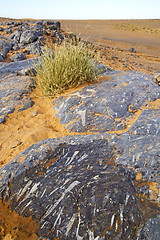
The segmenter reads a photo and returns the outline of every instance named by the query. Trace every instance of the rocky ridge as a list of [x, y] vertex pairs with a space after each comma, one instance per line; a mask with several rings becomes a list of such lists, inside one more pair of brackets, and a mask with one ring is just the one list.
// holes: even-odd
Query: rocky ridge
[[[46, 139], [31, 146], [6, 165], [0, 169], [0, 196], [3, 203], [9, 201], [12, 211], [16, 211], [20, 215], [26, 217], [32, 216], [33, 220], [37, 223], [37, 239], [87, 239], [91, 240], [114, 239], [154, 239], [159, 240], [160, 208], [160, 199], [159, 192], [160, 180], [159, 176], [160, 170], [160, 146], [159, 142], [160, 136], [160, 89], [153, 77], [133, 71], [127, 72], [114, 71], [106, 66], [102, 81], [94, 85], [90, 85], [72, 93], [61, 97], [52, 102], [63, 127], [67, 129], [72, 136], [54, 139]], [[28, 70], [32, 65], [33, 60], [18, 61], [16, 57], [13, 63], [2, 63], [0, 67], [1, 125], [5, 120], [6, 116], [14, 111], [22, 111], [27, 108], [32, 108], [33, 103], [29, 96], [33, 82], [26, 74]], [[59, 23], [52, 22], [23, 24], [18, 23], [24, 32], [13, 35], [16, 26], [12, 21], [8, 26], [6, 33], [11, 35], [9, 40], [4, 38], [1, 45], [3, 62], [9, 51], [13, 51], [13, 41], [17, 41], [18, 46], [27, 46], [35, 43], [48, 32], [56, 31], [62, 33]], [[42, 26], [48, 26], [45, 34]]]

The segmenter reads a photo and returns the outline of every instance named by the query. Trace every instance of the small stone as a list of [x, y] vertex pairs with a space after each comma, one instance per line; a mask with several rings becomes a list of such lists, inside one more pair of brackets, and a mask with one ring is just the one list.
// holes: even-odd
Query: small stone
[[130, 48], [129, 50], [131, 53], [135, 53], [136, 52], [134, 48]]
[[34, 118], [36, 116], [39, 115], [37, 114], [39, 113], [35, 110], [35, 112], [34, 110], [32, 114]]
[[0, 124], [5, 122], [5, 116], [0, 116]]

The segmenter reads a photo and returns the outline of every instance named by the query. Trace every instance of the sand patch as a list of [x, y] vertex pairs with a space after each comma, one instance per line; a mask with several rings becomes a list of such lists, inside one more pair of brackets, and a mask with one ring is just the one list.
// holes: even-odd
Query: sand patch
[[6, 122], [0, 125], [0, 157], [1, 155], [0, 163], [0, 167], [6, 164], [17, 155], [26, 149], [33, 144], [40, 140], [51, 138], [56, 138], [68, 135], [68, 132], [63, 127], [60, 123], [58, 118], [55, 117], [55, 110], [53, 110], [52, 100], [44, 97], [39, 89], [35, 89], [31, 94], [31, 98], [35, 105], [31, 108], [21, 112], [16, 112], [10, 115], [6, 118]]
[[12, 212], [8, 203], [2, 203], [1, 199], [0, 202], [0, 239], [3, 240], [15, 240], [13, 239], [19, 240], [23, 240], [21, 239], [28, 240], [34, 240], [38, 239], [38, 237], [36, 233], [36, 224], [32, 219], [31, 217], [26, 218], [22, 218], [24, 217], [18, 215], [16, 212]]

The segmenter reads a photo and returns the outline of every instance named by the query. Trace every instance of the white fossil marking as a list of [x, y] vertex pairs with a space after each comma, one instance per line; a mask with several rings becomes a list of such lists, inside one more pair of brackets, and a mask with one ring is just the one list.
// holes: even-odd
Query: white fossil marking
[[20, 197], [27, 191], [29, 187], [32, 183], [32, 182], [33, 181], [29, 180], [19, 195], [17, 199], [18, 201]]
[[83, 237], [79, 236], [78, 232], [79, 233], [80, 224], [81, 222], [80, 213], [78, 213], [78, 217], [79, 219], [77, 228], [76, 233], [77, 240], [83, 240]]
[[79, 162], [83, 160], [89, 156], [85, 153], [79, 160], [78, 158], [78, 162]]
[[78, 215], [74, 213], [67, 226], [66, 236], [67, 238], [68, 234], [72, 227], [77, 216]]
[[45, 189], [42, 194], [41, 197], [42, 198], [46, 191], [46, 189]]
[[84, 111], [78, 111], [78, 113], [81, 117], [82, 125], [84, 128], [85, 124], [86, 120], [85, 121], [86, 110], [82, 110]]
[[114, 222], [115, 214], [113, 214], [111, 218], [111, 222], [110, 226], [112, 227]]
[[61, 197], [56, 201], [54, 205], [51, 205], [49, 209], [47, 211], [44, 217], [47, 217], [57, 206], [62, 200], [68, 192], [70, 192], [74, 187], [80, 183], [79, 181], [75, 181], [69, 185], [67, 189], [63, 192]]
[[94, 232], [93, 232], [89, 229], [88, 228], [89, 240], [94, 240]]
[[36, 182], [30, 191], [29, 194], [33, 194], [37, 189], [40, 184], [40, 182], [37, 183]]
[[60, 210], [54, 224], [54, 228], [55, 227], [59, 219], [61, 214], [62, 214], [64, 207], [64, 205], [61, 209], [60, 207]]
[[64, 164], [69, 165], [70, 164], [79, 152], [80, 151], [75, 151], [72, 157], [67, 159], [66, 163]]
[[130, 196], [128, 193], [126, 196], [125, 203], [126, 206], [128, 202], [128, 200]]
[[21, 212], [22, 213], [32, 202], [31, 200], [23, 209]]
[[122, 223], [123, 221], [123, 215], [124, 205], [121, 205], [120, 203], [120, 217]]

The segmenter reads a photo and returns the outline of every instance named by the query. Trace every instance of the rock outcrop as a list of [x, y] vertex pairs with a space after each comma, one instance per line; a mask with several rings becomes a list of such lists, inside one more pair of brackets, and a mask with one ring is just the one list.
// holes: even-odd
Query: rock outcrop
[[[0, 30], [1, 34], [0, 39], [0, 62], [4, 62], [7, 57], [8, 52], [11, 55], [8, 61], [18, 61], [22, 60], [22, 55], [23, 53], [23, 59], [25, 59], [25, 55], [36, 54], [41, 54], [43, 45], [44, 45], [46, 41], [47, 43], [49, 40], [50, 44], [55, 43], [62, 43], [65, 37], [66, 38], [75, 39], [75, 35], [69, 35], [63, 31], [62, 32], [60, 22], [50, 21], [44, 21], [34, 22], [32, 21], [28, 22], [22, 21], [24, 22], [13, 22], [13, 21], [8, 23], [4, 22], [2, 26], [8, 26], [7, 28], [5, 27], [6, 28], [1, 27]], [[50, 40], [47, 39], [48, 35], [50, 38]], [[19, 52], [16, 51], [21, 51]]]
[[[6, 165], [0, 169], [0, 198], [4, 203], [9, 201], [12, 210], [25, 217], [31, 216], [37, 224], [37, 232], [39, 239], [104, 240], [108, 239], [119, 240], [134, 239], [159, 240], [160, 218], [160, 197], [159, 192], [160, 184], [160, 88], [152, 77], [136, 72], [116, 72], [106, 67], [106, 71], [103, 76], [104, 80], [94, 85], [90, 85], [69, 95], [64, 95], [53, 102], [53, 106], [57, 112], [57, 116], [64, 128], [68, 130], [72, 136], [55, 139], [46, 139], [31, 146]], [[11, 63], [1, 63], [0, 68], [0, 123], [4, 122], [6, 116], [15, 110], [21, 111], [32, 106], [32, 102], [29, 96], [32, 83], [30, 77], [25, 76], [35, 60], [30, 59]], [[37, 41], [45, 27], [46, 34], [54, 34], [54, 37], [61, 34], [59, 22], [40, 21], [32, 26], [20, 24], [22, 31], [28, 31], [25, 38], [21, 33], [12, 35], [12, 41], [18, 41], [17, 46], [25, 44], [30, 52], [36, 43], [40, 47]], [[15, 26], [13, 21], [9, 26]]]

